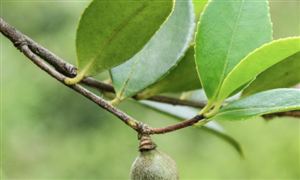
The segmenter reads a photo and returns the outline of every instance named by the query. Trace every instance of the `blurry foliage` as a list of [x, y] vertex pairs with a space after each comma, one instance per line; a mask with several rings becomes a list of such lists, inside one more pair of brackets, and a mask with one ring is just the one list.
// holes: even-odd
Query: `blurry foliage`
[[[1, 36], [1, 79], [2, 85], [1, 89], [2, 135], [1, 144], [2, 148], [1, 167], [6, 179], [122, 179], [128, 179], [128, 175], [131, 164], [137, 154], [137, 145], [136, 134], [110, 114], [66, 88], [38, 69], [12, 46], [10, 42]], [[221, 122], [226, 130], [242, 144], [245, 152], [246, 159], [242, 160], [228, 145], [210, 134], [193, 128], [189, 128], [165, 135], [153, 137], [161, 150], [166, 152], [177, 161], [179, 167], [181, 179], [272, 179], [300, 179], [300, 143], [299, 136], [300, 120], [291, 118], [281, 118], [268, 122], [259, 118], [240, 122]], [[78, 19], [88, 2], [66, 1], [62, 2], [32, 1], [1, 1], [2, 5], [1, 16], [10, 23], [46, 47], [73, 63], [75, 62], [74, 38]], [[299, 16], [300, 6], [299, 1], [271, 1], [272, 19], [274, 23], [274, 38], [296, 35], [300, 35], [300, 23]], [[156, 127], [172, 123], [172, 118], [148, 109], [130, 101], [120, 107], [136, 118]]]
[[300, 17], [299, 13], [300, 9], [300, 1], [298, 0], [289, 1], [275, 0], [269, 0], [270, 2], [270, 6], [271, 18], [273, 22], [273, 26], [274, 32], [273, 36], [275, 40], [276, 39], [291, 36], [299, 36], [300, 34]]

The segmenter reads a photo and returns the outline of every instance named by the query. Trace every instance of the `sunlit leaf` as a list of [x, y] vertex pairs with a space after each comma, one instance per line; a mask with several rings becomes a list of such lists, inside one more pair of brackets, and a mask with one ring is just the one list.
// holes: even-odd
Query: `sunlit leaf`
[[269, 43], [265, 44], [259, 48], [252, 52], [243, 59], [241, 61], [227, 76], [224, 80], [218, 97], [219, 100], [222, 100], [226, 98], [233, 92], [241, 86], [255, 78], [256, 76], [275, 64], [296, 53], [300, 51], [300, 37], [294, 37], [292, 38], [288, 38], [276, 40]]
[[173, 0], [158, 1], [160, 0], [143, 0], [139, 1], [125, 0], [120, 1], [98, 0], [93, 0], [91, 4], [85, 10], [81, 18], [77, 32], [76, 39], [76, 47], [78, 59], [77, 64], [82, 77], [84, 74], [93, 75], [120, 64], [130, 58], [140, 50], [149, 40], [165, 21], [172, 11], [173, 4]]
[[248, 96], [252, 94], [270, 89], [280, 88], [291, 87], [299, 83], [300, 83], [300, 53], [297, 53], [287, 58], [281, 62], [271, 67], [259, 75], [257, 77], [243, 92], [243, 96]]
[[219, 111], [215, 116], [211, 117], [211, 119], [222, 120], [241, 120], [250, 118], [256, 116], [278, 112], [283, 112], [295, 110], [300, 110], [300, 90], [296, 89], [283, 88], [281, 89], [275, 89], [262, 92], [246, 97], [228, 104]]
[[115, 68], [111, 72], [112, 80], [117, 93], [117, 99], [121, 100], [134, 95], [154, 83], [167, 73], [170, 69], [176, 65], [188, 47], [192, 39], [192, 36], [194, 32], [194, 17], [193, 6], [191, 0], [184, 1], [175, 1], [175, 8], [168, 20], [156, 34], [152, 38], [144, 48], [130, 60], [123, 64]]
[[212, 0], [210, 1], [200, 19], [197, 32], [195, 49], [196, 55], [196, 62], [201, 83], [209, 100], [213, 100], [217, 96], [223, 81], [228, 74], [239, 62], [243, 58], [250, 52], [263, 44], [272, 40], [272, 27], [269, 14], [268, 0], [254, 1], [243, 0], [225, 1]]

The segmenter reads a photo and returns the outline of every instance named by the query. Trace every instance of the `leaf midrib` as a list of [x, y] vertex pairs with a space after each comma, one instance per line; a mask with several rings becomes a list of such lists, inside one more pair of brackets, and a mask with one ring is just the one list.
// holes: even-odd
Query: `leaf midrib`
[[218, 96], [221, 86], [222, 86], [225, 75], [225, 72], [228, 66], [228, 57], [232, 49], [232, 45], [235, 38], [234, 34], [235, 34], [238, 28], [239, 22], [241, 17], [242, 11], [244, 4], [245, 0], [242, 0], [239, 11], [238, 16], [237, 14], [237, 19], [235, 23], [234, 28], [232, 32], [231, 39], [230, 37], [230, 42], [228, 50], [226, 54], [225, 61], [225, 65], [222, 71], [222, 75], [221, 75], [219, 84], [218, 85], [217, 89], [212, 97], [212, 99], [216, 98]]

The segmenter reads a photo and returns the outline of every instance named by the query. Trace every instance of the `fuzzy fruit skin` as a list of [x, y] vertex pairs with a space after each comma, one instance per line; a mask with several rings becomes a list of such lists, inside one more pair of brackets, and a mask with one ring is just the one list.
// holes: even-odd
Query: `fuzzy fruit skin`
[[145, 151], [141, 151], [140, 155], [136, 158], [131, 168], [131, 172], [130, 174], [131, 180], [178, 180], [179, 178], [177, 169], [175, 161], [172, 159], [167, 155], [155, 149], [151, 150]]

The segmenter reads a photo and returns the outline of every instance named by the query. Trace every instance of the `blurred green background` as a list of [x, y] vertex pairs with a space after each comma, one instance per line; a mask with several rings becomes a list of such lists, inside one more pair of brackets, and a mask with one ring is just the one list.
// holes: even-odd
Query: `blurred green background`
[[[1, 163], [1, 171], [6, 179], [108, 179], [128, 179], [129, 170], [132, 162], [138, 153], [136, 134], [112, 115], [102, 110], [94, 104], [60, 84], [40, 70], [15, 49], [8, 40], [1, 36]], [[259, 118], [240, 122], [220, 122], [228, 132], [240, 142], [245, 152], [245, 159], [241, 159], [232, 147], [218, 138], [199, 129], [189, 128], [168, 134], [153, 137], [160, 149], [175, 159], [179, 167], [181, 179], [252, 179], [263, 180], [267, 179], [292, 180], [300, 179], [300, 119], [292, 118], [278, 118], [268, 122]], [[1, 17], [44, 46], [70, 62], [75, 63], [74, 37], [78, 20], [88, 1], [11, 1], [1, 1]], [[300, 1], [271, 1], [271, 15], [274, 25], [274, 38], [296, 35], [300, 35]], [[175, 122], [173, 118], [146, 108], [134, 102], [129, 101], [121, 105], [122, 109], [138, 119], [155, 126], [160, 126]]]

